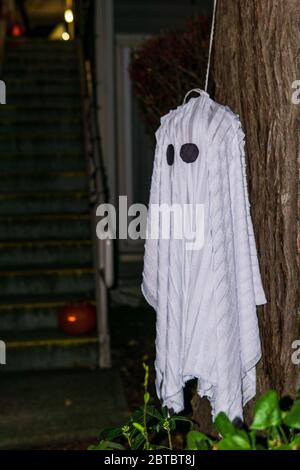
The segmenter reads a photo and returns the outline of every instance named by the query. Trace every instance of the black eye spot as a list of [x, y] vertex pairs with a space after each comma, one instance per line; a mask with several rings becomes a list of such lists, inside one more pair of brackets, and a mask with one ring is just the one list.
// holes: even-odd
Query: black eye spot
[[173, 165], [174, 161], [174, 155], [175, 153], [173, 144], [169, 144], [167, 148], [166, 154], [167, 158], [167, 162], [169, 166]]
[[197, 146], [196, 145], [191, 143], [188, 143], [181, 146], [180, 155], [182, 159], [185, 163], [192, 163], [197, 159], [199, 154], [199, 150]]

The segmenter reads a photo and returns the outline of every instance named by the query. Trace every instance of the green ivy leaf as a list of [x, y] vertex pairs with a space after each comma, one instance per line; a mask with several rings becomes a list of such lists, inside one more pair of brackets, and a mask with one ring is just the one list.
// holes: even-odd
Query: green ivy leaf
[[300, 400], [296, 400], [293, 404], [293, 405], [290, 411], [285, 415], [284, 419], [284, 423], [288, 426], [294, 429], [300, 429]]
[[176, 423], [173, 417], [170, 418], [165, 420], [164, 421], [164, 427], [166, 430], [166, 425], [168, 427], [170, 431], [174, 431], [176, 428]]
[[248, 439], [245, 437], [244, 433], [237, 431], [236, 434], [232, 435], [227, 435], [218, 445], [218, 449], [221, 450], [251, 450], [251, 446]]
[[256, 402], [254, 412], [254, 419], [250, 429], [258, 430], [262, 430], [267, 429], [271, 427], [281, 425], [281, 412], [277, 392], [272, 389], [265, 394]]
[[300, 450], [300, 435], [297, 435], [291, 442], [290, 444], [291, 450]]
[[161, 413], [153, 406], [148, 406], [147, 409], [147, 415], [148, 415], [153, 418], [156, 418], [158, 420], [164, 419]]
[[233, 435], [237, 433], [237, 430], [225, 413], [221, 412], [217, 416], [214, 422], [214, 424], [217, 430], [221, 436], [226, 437], [230, 435]]
[[190, 450], [206, 450], [212, 447], [213, 441], [210, 439], [204, 434], [200, 432], [196, 431], [190, 431], [187, 435], [187, 449]]

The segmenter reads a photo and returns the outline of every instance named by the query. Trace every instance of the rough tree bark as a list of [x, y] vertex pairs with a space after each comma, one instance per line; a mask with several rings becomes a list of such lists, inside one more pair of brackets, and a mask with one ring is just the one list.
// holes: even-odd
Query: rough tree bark
[[[219, 0], [217, 13], [214, 50], [214, 68], [213, 73], [216, 89], [215, 100], [227, 105], [240, 116], [246, 134], [247, 168], [252, 215], [260, 259], [260, 263], [268, 304], [258, 309], [263, 352], [263, 357], [258, 368], [258, 395], [270, 388], [276, 389], [280, 395], [293, 395], [300, 386], [299, 366], [294, 365], [291, 360], [293, 340], [300, 340], [300, 328], [299, 287], [300, 283], [299, 248], [299, 212], [300, 106], [292, 103], [292, 82], [300, 78], [300, 9], [299, 0]], [[209, 420], [202, 418], [209, 415], [200, 400], [194, 397], [194, 418], [206, 432], [210, 430]]]

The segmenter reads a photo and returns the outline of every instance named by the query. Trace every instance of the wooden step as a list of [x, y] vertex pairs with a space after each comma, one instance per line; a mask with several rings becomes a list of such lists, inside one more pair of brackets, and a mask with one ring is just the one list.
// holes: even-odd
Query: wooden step
[[32, 154], [19, 155], [15, 152], [0, 152], [0, 164], [2, 171], [6, 171], [8, 172], [12, 170], [19, 171], [30, 171], [34, 168], [38, 171], [56, 171], [68, 169], [74, 171], [86, 168], [86, 162], [84, 154], [82, 150], [77, 148], [76, 151], [72, 152], [64, 150], [62, 151], [45, 152], [41, 153], [36, 152]]
[[43, 213], [48, 214], [67, 213], [89, 213], [89, 200], [86, 192], [74, 191], [66, 191], [32, 192], [26, 192], [0, 194], [0, 215], [32, 214]]
[[98, 362], [98, 338], [95, 332], [87, 335], [76, 337], [71, 337], [56, 328], [54, 329], [49, 329], [21, 332], [5, 332], [1, 334], [6, 345], [6, 359], [5, 372], [17, 371], [65, 369], [85, 367], [96, 367]]
[[78, 296], [85, 296], [89, 297], [93, 296], [94, 288], [94, 269], [90, 267], [81, 267], [75, 268], [70, 267], [66, 268], [21, 270], [0, 271], [0, 295], [4, 301], [6, 297], [14, 296], [17, 298], [25, 295], [29, 296], [36, 295], [49, 295], [53, 293], [62, 295], [65, 294], [67, 299], [71, 295]]
[[36, 241], [9, 242], [0, 242], [0, 269], [4, 270], [15, 269], [50, 268], [55, 266], [57, 268], [65, 266], [92, 266], [93, 262], [92, 253], [92, 244], [91, 240], [40, 240]]
[[81, 171], [75, 172], [45, 172], [44, 173], [38, 172], [34, 173], [30, 172], [19, 173], [21, 172], [14, 173], [10, 172], [0, 172], [0, 194], [14, 191], [17, 193], [26, 191], [29, 187], [31, 191], [87, 191], [88, 189], [87, 178], [85, 172]]

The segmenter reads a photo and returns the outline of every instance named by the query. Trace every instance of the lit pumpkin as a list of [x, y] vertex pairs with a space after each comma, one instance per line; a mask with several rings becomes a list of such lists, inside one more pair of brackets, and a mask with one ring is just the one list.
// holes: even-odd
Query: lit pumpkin
[[70, 335], [76, 335], [85, 334], [91, 331], [95, 328], [97, 323], [96, 314], [96, 309], [91, 304], [87, 303], [82, 303], [78, 304], [70, 304], [65, 306], [59, 310], [58, 317], [58, 323], [60, 328], [66, 333]]
[[23, 36], [24, 32], [25, 32], [23, 26], [18, 23], [16, 23], [12, 26], [11, 31], [11, 36], [15, 37], [15, 38]]

